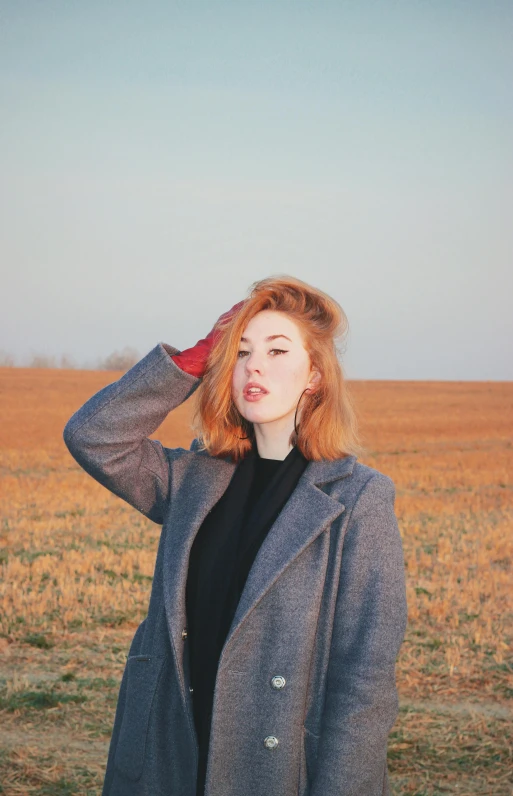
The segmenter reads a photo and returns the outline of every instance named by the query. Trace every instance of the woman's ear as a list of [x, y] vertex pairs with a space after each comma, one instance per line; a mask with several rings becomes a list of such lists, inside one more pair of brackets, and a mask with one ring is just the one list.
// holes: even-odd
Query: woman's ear
[[309, 392], [315, 392], [321, 381], [321, 375], [319, 371], [313, 370], [311, 373], [310, 379], [308, 383], [307, 388]]

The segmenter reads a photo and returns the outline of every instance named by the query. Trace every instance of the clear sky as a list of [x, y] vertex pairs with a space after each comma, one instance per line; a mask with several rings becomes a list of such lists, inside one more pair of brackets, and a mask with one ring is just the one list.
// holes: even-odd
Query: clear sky
[[84, 365], [129, 345], [145, 355], [159, 340], [183, 349], [207, 333], [218, 316], [246, 295], [252, 281], [274, 274], [292, 274], [328, 292], [342, 304], [351, 324], [344, 364], [350, 379], [513, 379], [513, 4], [508, 0], [384, 0], [308, 0], [109, 0], [2, 0], [0, 11], [0, 254], [1, 276], [0, 347], [22, 363], [33, 353], [68, 354]]

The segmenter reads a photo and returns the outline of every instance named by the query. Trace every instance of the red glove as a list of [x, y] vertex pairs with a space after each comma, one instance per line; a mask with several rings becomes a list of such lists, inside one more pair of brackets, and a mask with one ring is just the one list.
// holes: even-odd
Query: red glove
[[204, 374], [207, 360], [215, 342], [221, 332], [217, 327], [220, 322], [227, 320], [234, 316], [246, 301], [243, 300], [235, 305], [227, 312], [220, 316], [207, 336], [197, 342], [195, 346], [181, 352], [180, 354], [172, 355], [171, 358], [178, 366], [181, 370], [201, 379]]

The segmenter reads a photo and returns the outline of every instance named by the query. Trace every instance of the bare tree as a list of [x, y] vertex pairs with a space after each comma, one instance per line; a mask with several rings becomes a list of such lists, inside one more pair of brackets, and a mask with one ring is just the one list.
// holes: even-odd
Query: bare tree
[[77, 364], [76, 360], [68, 353], [61, 354], [59, 359], [55, 356], [34, 352], [29, 356], [26, 364], [16, 364], [14, 357], [4, 350], [0, 348], [0, 367], [56, 368], [65, 369], [71, 369], [112, 370], [125, 371], [129, 369], [139, 361], [140, 355], [136, 349], [128, 346], [121, 351], [115, 351], [105, 358], [98, 358], [95, 363], [88, 362], [81, 365]]
[[65, 353], [61, 355], [60, 362], [60, 369], [76, 369], [77, 365], [74, 359], [68, 354]]
[[57, 368], [55, 357], [50, 355], [40, 354], [33, 354], [30, 359], [27, 367], [34, 368]]
[[103, 360], [99, 360], [98, 369], [113, 370], [121, 370], [125, 371], [129, 369], [139, 361], [140, 357], [139, 353], [133, 348], [126, 346], [121, 352], [115, 351]]
[[13, 357], [4, 350], [0, 348], [0, 367], [15, 367], [15, 362]]

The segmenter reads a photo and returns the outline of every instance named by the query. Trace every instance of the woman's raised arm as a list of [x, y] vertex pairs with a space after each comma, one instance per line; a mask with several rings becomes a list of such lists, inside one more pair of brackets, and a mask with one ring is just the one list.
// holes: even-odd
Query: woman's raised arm
[[187, 453], [184, 449], [165, 449], [160, 442], [147, 438], [161, 425], [168, 413], [187, 399], [197, 388], [204, 373], [208, 357], [223, 323], [229, 320], [244, 305], [243, 301], [238, 303], [220, 317], [206, 338], [200, 340], [192, 347], [181, 352], [177, 349], [161, 342], [119, 379], [93, 395], [68, 421], [63, 432], [64, 441], [72, 455], [85, 471], [112, 492], [123, 499], [157, 524], [162, 524], [170, 492], [170, 459]]
[[84, 470], [109, 490], [129, 503], [154, 522], [162, 524], [169, 495], [169, 457], [183, 455], [185, 449], [165, 449], [160, 442], [147, 438], [161, 425], [168, 413], [187, 399], [199, 385], [200, 379], [182, 370], [171, 357], [179, 354], [178, 349], [160, 342], [144, 357], [118, 380], [108, 385], [95, 394], [72, 415], [63, 430], [63, 438], [71, 454]]

